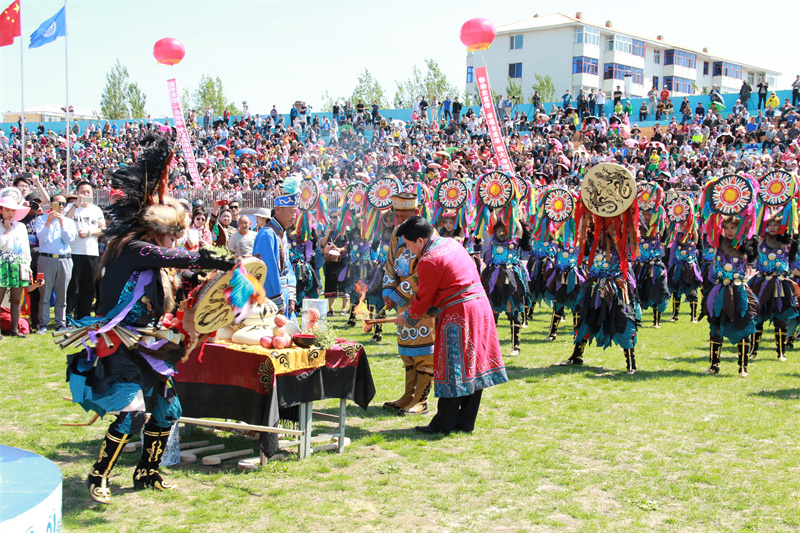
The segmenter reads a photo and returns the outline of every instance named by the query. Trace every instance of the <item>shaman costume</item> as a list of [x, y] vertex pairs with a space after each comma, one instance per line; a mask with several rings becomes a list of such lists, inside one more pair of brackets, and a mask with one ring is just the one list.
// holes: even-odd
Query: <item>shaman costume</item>
[[719, 374], [720, 355], [724, 338], [737, 345], [739, 370], [740, 375], [746, 376], [750, 349], [750, 338], [756, 331], [756, 317], [759, 305], [757, 297], [745, 282], [748, 262], [756, 258], [755, 244], [750, 242], [738, 248], [733, 247], [730, 239], [721, 235], [713, 265], [712, 276], [713, 284], [708, 292], [703, 295], [702, 306], [707, 313], [710, 330], [710, 366], [706, 373], [711, 374]]
[[345, 280], [345, 290], [351, 302], [349, 318], [345, 327], [354, 327], [356, 322], [355, 309], [362, 296], [357, 290], [357, 285], [360, 280], [364, 284], [365, 289], [372, 276], [372, 244], [360, 236], [358, 229], [353, 229], [351, 235], [350, 244], [348, 248], [348, 258], [347, 265], [339, 277]]
[[[398, 326], [398, 351], [405, 369], [405, 391], [401, 398], [395, 401], [385, 403], [383, 407], [396, 410], [401, 414], [424, 414], [428, 412], [427, 400], [433, 380], [433, 363], [435, 320], [431, 318], [425, 318], [410, 326]], [[420, 258], [413, 254], [406, 246], [402, 238], [396, 236], [396, 229], [392, 234], [384, 270], [382, 297], [388, 298], [397, 305], [399, 314], [406, 311], [417, 289], [416, 268]], [[410, 193], [400, 193], [393, 197], [393, 208], [399, 210], [415, 210], [417, 205], [417, 195]]]
[[460, 243], [452, 239], [439, 237], [434, 234], [428, 242], [417, 265], [419, 287], [405, 312], [405, 319], [408, 323], [416, 325], [427, 319], [423, 317], [431, 307], [439, 308], [434, 359], [435, 394], [439, 398], [438, 411], [428, 426], [419, 427], [418, 431], [448, 433], [455, 430], [473, 431], [483, 388], [504, 383], [508, 380], [505, 370], [491, 308], [470, 256]]
[[665, 211], [663, 205], [663, 190], [657, 183], [640, 183], [638, 187], [638, 197], [640, 229], [639, 252], [634, 268], [638, 297], [642, 310], [653, 308], [653, 326], [660, 329], [661, 315], [666, 308], [669, 297], [667, 270], [663, 261], [663, 249], [661, 237], [664, 227]]
[[500, 240], [495, 232], [489, 240], [483, 254], [483, 260], [486, 265], [480, 277], [484, 289], [488, 295], [495, 317], [495, 324], [499, 314], [505, 312], [511, 324], [512, 342], [512, 350], [511, 355], [520, 355], [520, 330], [525, 307], [529, 300], [527, 271], [522, 267], [521, 260], [522, 249], [520, 238], [512, 237]]
[[[185, 215], [181, 205], [163, 197], [171, 154], [169, 144], [165, 139], [151, 135], [145, 138], [147, 145], [136, 165], [116, 170], [110, 176], [111, 185], [125, 192], [125, 197], [108, 208], [106, 236], [111, 240], [105, 253], [109, 256], [101, 283], [96, 318], [82, 318], [82, 325], [90, 327], [87, 340], [93, 341], [94, 347], [84, 343], [85, 349], [68, 357], [67, 377], [74, 402], [101, 415], [113, 410], [120, 413], [108, 429], [97, 460], [87, 481], [91, 497], [101, 503], [110, 503], [108, 479], [124, 445], [144, 427], [144, 441], [141, 458], [134, 472], [134, 488], [167, 489], [173, 487], [164, 481], [159, 472], [160, 461], [172, 426], [181, 414], [181, 406], [171, 382], [175, 364], [187, 354], [188, 336], [178, 330], [170, 338], [148, 343], [141, 341], [131, 347], [120, 340], [136, 328], [157, 324], [164, 313], [172, 310], [173, 305], [171, 281], [164, 270], [168, 268], [229, 269], [234, 263], [215, 257], [206, 250], [195, 252], [161, 247], [142, 239], [154, 234], [180, 236], [186, 228]], [[151, 414], [145, 425], [146, 411]]]
[[[591, 168], [584, 178], [575, 214], [577, 229], [579, 256], [579, 264], [583, 259], [584, 251], [589, 248], [587, 280], [579, 294], [577, 304], [578, 317], [575, 332], [573, 354], [566, 360], [562, 361], [560, 365], [582, 365], [585, 346], [593, 340], [605, 349], [615, 343], [624, 350], [627, 373], [632, 374], [637, 372], [634, 349], [636, 342], [636, 310], [638, 305], [635, 280], [630, 269], [631, 256], [637, 256], [639, 218], [635, 179], [626, 168], [616, 164], [602, 163]], [[603, 190], [605, 183], [614, 183], [618, 194], [609, 197]], [[589, 224], [593, 225], [593, 233], [589, 238]]]
[[577, 326], [577, 308], [578, 296], [586, 281], [586, 275], [584, 270], [578, 263], [578, 253], [574, 246], [569, 243], [564, 244], [559, 242], [557, 246], [556, 253], [552, 261], [547, 263], [549, 268], [544, 271], [546, 289], [544, 299], [554, 308], [547, 340], [555, 340], [559, 323], [564, 320], [567, 308], [573, 313], [573, 327]]
[[789, 266], [797, 255], [797, 243], [787, 235], [772, 235], [768, 233], [759, 245], [756, 266], [758, 273], [748, 283], [759, 301], [758, 314], [756, 318], [756, 331], [750, 359], [757, 357], [765, 321], [770, 321], [774, 324], [777, 360], [785, 361], [789, 322], [797, 324], [798, 310], [797, 285], [791, 280]]
[[703, 278], [698, 265], [698, 252], [695, 242], [689, 240], [683, 241], [685, 234], [679, 234], [669, 248], [668, 271], [667, 277], [669, 289], [672, 295], [673, 315], [670, 320], [674, 322], [678, 320], [681, 302], [684, 297], [690, 303], [690, 317], [692, 322], [696, 323], [698, 319], [697, 309], [698, 305], [698, 289], [703, 285]]
[[296, 294], [297, 306], [301, 305], [304, 299], [314, 299], [318, 298], [322, 289], [321, 282], [316, 271], [313, 267], [314, 257], [314, 242], [310, 239], [302, 240], [296, 238], [290, 240], [289, 255], [296, 279]]
[[[372, 278], [369, 283], [367, 295], [367, 303], [375, 310], [382, 310], [384, 306], [382, 298], [382, 288], [385, 264], [387, 259], [391, 236], [393, 230], [389, 228], [385, 228], [381, 235], [380, 239], [373, 240], [372, 254], [373, 264], [374, 268]], [[382, 338], [382, 324], [375, 324], [372, 342], [381, 342]], [[377, 318], [385, 318], [385, 312], [375, 316]]]

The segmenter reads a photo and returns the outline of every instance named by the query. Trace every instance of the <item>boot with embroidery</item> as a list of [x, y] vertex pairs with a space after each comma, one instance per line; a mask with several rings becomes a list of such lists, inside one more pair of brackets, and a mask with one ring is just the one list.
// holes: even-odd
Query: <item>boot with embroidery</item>
[[751, 352], [749, 355], [750, 360], [755, 360], [758, 354], [759, 348], [763, 333], [763, 323], [757, 325], [755, 334], [753, 335], [752, 348]]
[[675, 322], [679, 320], [679, 316], [681, 301], [677, 294], [673, 293], [672, 298], [673, 314], [669, 322]]
[[585, 339], [574, 345], [573, 353], [568, 359], [563, 361], [559, 363], [559, 366], [569, 366], [573, 365], [578, 366], [583, 365], [583, 356], [585, 348], [588, 342], [586, 339]]
[[427, 401], [433, 381], [433, 373], [422, 370], [416, 370], [415, 394], [408, 406], [398, 411], [401, 416], [412, 415], [422, 415], [429, 413]]
[[635, 359], [634, 348], [624, 349], [624, 353], [626, 361], [626, 370], [628, 374], [635, 374], [637, 371]]
[[785, 352], [786, 352], [787, 330], [786, 328], [775, 328], [775, 337], [776, 343], [777, 361], [786, 361]]
[[720, 354], [721, 356], [722, 343], [711, 340], [710, 343], [710, 350], [709, 357], [710, 367], [706, 370], [706, 374], [719, 374]]
[[403, 363], [405, 372], [404, 393], [398, 400], [383, 403], [383, 408], [394, 410], [399, 410], [408, 406], [413, 398], [415, 393], [416, 373], [414, 367], [414, 361], [412, 357], [401, 356]]
[[168, 490], [176, 488], [175, 484], [171, 484], [164, 481], [159, 471], [161, 459], [166, 448], [170, 433], [170, 428], [160, 428], [152, 424], [148, 423], [144, 430], [142, 453], [140, 460], [133, 474], [134, 490], [142, 490], [146, 488], [150, 488], [161, 491]]
[[109, 428], [101, 445], [98, 460], [93, 466], [92, 471], [87, 480], [87, 484], [91, 498], [100, 503], [107, 504], [111, 502], [111, 497], [110, 490], [108, 486], [108, 478], [124, 446], [128, 441], [130, 436]]
[[738, 356], [739, 374], [740, 377], [747, 377], [748, 375], [747, 369], [751, 343], [751, 337], [741, 340], [737, 345]]

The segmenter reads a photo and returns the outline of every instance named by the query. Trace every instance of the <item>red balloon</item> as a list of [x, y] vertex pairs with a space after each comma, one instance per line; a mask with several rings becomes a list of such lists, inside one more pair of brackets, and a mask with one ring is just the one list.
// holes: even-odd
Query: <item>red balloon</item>
[[473, 52], [479, 50], [484, 50], [489, 48], [496, 36], [496, 29], [493, 23], [486, 19], [482, 18], [477, 18], [466, 21], [462, 26], [460, 34], [460, 39], [462, 43], [468, 47], [468, 51]]
[[186, 50], [183, 44], [178, 40], [174, 38], [162, 38], [155, 43], [153, 51], [153, 55], [157, 60], [159, 64], [175, 65], [181, 61], [185, 55]]

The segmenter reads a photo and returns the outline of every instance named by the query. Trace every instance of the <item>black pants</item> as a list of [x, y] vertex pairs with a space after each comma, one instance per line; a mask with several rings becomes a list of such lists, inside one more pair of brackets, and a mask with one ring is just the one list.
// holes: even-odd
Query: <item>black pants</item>
[[91, 315], [93, 303], [95, 296], [95, 283], [98, 271], [99, 263], [99, 256], [77, 255], [72, 256], [73, 265], [72, 276], [67, 293], [68, 297], [67, 308], [67, 314], [77, 319], [83, 318]]
[[767, 96], [766, 94], [758, 94], [758, 96], [757, 111], [761, 109], [762, 102], [763, 103], [765, 107]]
[[449, 433], [455, 430], [469, 432], [473, 431], [481, 400], [482, 390], [479, 390], [470, 395], [452, 398], [439, 398], [438, 402], [437, 413], [431, 421], [429, 425], [438, 431], [444, 433]]

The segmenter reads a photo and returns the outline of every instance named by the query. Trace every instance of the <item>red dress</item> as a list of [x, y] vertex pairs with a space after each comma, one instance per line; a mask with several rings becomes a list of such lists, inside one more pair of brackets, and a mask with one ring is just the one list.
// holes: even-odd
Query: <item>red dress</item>
[[451, 398], [470, 395], [479, 390], [508, 381], [502, 357], [492, 310], [472, 259], [462, 245], [453, 239], [433, 236], [427, 245], [417, 266], [418, 289], [405, 315], [406, 322], [413, 325], [434, 306], [439, 311], [434, 352], [434, 375], [435, 393], [437, 397]]

